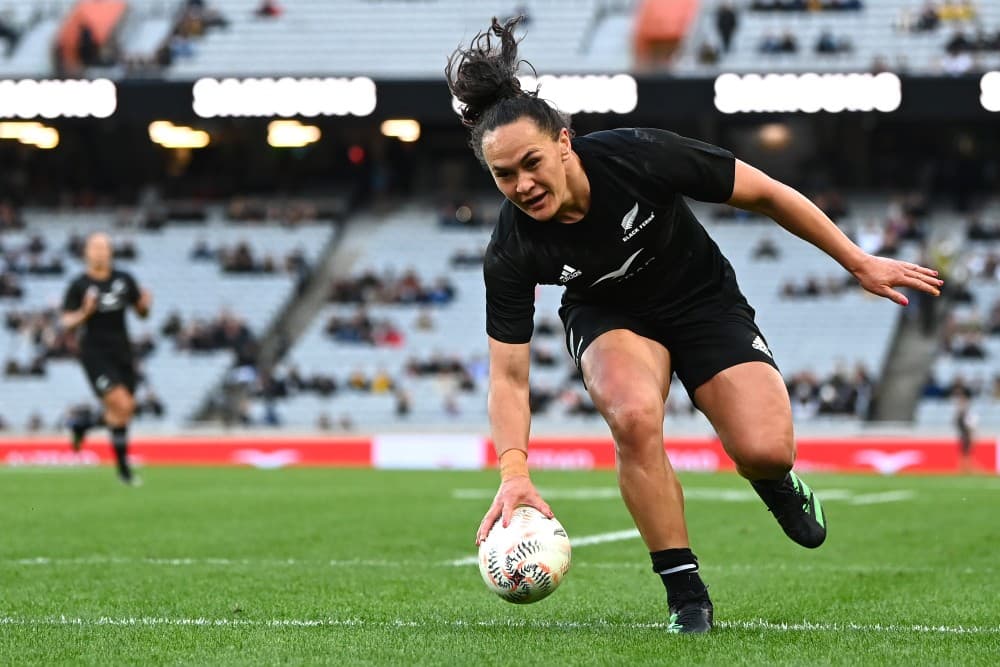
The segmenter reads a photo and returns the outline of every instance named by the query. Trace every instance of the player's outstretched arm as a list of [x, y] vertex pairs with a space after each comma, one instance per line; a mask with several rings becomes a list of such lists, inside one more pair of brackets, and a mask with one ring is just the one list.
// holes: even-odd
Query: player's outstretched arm
[[521, 505], [533, 506], [551, 519], [552, 511], [535, 490], [528, 473], [527, 460], [528, 437], [530, 428], [529, 386], [528, 380], [530, 361], [529, 344], [514, 344], [504, 343], [489, 337], [489, 357], [490, 365], [488, 399], [488, 410], [493, 440], [500, 460], [501, 484], [496, 496], [479, 527], [476, 538], [477, 545], [483, 541], [498, 518], [507, 526], [514, 508]]
[[766, 215], [794, 234], [820, 248], [839, 263], [856, 278], [863, 288], [872, 293], [889, 299], [901, 305], [907, 305], [908, 299], [894, 288], [907, 287], [938, 296], [943, 283], [935, 270], [904, 261], [870, 255], [856, 245], [810, 200], [794, 189], [771, 178], [759, 170], [737, 159], [733, 194], [727, 204]]

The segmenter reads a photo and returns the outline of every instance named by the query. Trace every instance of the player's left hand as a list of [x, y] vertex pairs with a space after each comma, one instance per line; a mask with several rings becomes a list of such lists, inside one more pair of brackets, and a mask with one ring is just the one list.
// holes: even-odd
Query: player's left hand
[[152, 295], [147, 289], [140, 289], [140, 296], [135, 305], [135, 309], [137, 313], [141, 317], [148, 315], [152, 302]]
[[870, 255], [866, 255], [862, 262], [851, 271], [863, 288], [875, 295], [884, 297], [904, 306], [908, 304], [908, 298], [894, 288], [903, 287], [915, 289], [938, 297], [944, 280], [938, 279], [938, 271], [908, 262]]

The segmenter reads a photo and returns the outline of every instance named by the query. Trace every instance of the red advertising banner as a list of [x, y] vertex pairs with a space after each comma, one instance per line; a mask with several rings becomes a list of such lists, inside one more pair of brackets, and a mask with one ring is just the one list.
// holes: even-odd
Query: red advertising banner
[[[348, 438], [301, 438], [178, 437], [174, 438], [136, 438], [130, 446], [130, 453], [136, 464], [144, 465], [242, 465], [268, 469], [292, 466], [322, 466], [369, 467], [372, 460], [371, 441], [368, 437]], [[110, 446], [105, 439], [90, 438], [80, 453], [71, 452], [67, 439], [0, 439], [0, 465], [94, 465], [114, 462]]]
[[[957, 442], [946, 439], [866, 438], [839, 438], [835, 439], [802, 439], [797, 442], [796, 469], [804, 471], [845, 472], [861, 472], [885, 474], [908, 473], [950, 473], [959, 471], [960, 456]], [[598, 469], [615, 467], [614, 443], [608, 439], [540, 438], [530, 441], [529, 466], [541, 469]], [[665, 449], [674, 468], [681, 471], [705, 471], [732, 470], [734, 465], [717, 439], [670, 439], [665, 442]], [[1000, 454], [994, 441], [982, 439], [974, 444], [973, 459], [979, 470], [1000, 472]], [[491, 445], [486, 456], [488, 465], [496, 466], [496, 457]]]
[[[359, 437], [137, 437], [130, 448], [135, 462], [141, 465], [231, 465], [273, 469], [294, 466], [330, 466], [416, 469], [453, 468], [473, 469], [496, 466], [496, 456], [491, 441], [476, 435], [455, 436], [411, 435], [396, 434], [391, 436]], [[813, 439], [798, 440], [797, 469], [804, 471], [877, 473], [951, 473], [959, 471], [959, 450], [956, 442], [946, 439], [867, 438]], [[64, 438], [0, 438], [0, 466], [64, 466], [108, 464], [114, 459], [105, 439], [92, 438], [80, 453], [73, 453]], [[615, 467], [615, 446], [609, 438], [579, 438], [557, 437], [533, 439], [530, 448], [530, 467], [537, 469], [606, 469]], [[732, 470], [734, 466], [717, 439], [672, 439], [665, 442], [666, 451], [675, 469], [683, 471], [703, 471]], [[995, 441], [981, 440], [974, 444], [973, 460], [979, 471], [1000, 472], [1000, 452]]]

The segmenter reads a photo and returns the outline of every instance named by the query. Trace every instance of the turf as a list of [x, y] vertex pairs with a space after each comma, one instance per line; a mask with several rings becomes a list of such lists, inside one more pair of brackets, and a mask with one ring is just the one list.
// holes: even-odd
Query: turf
[[[689, 493], [687, 512], [695, 550], [713, 595], [719, 628], [707, 637], [683, 637], [665, 634], [665, 596], [638, 538], [577, 547], [568, 579], [553, 596], [534, 606], [511, 606], [486, 592], [475, 565], [454, 566], [451, 561], [474, 554], [473, 533], [495, 487], [495, 474], [471, 472], [391, 472], [321, 469], [258, 471], [253, 469], [146, 469], [143, 488], [122, 488], [108, 469], [0, 471], [0, 664], [674, 664], [995, 664], [1000, 653], [1000, 575], [996, 561], [1000, 524], [995, 517], [1000, 478], [961, 478], [804, 476], [821, 496], [826, 489], [831, 539], [816, 552], [790, 543], [743, 482], [731, 475], [689, 475], [682, 478]], [[535, 475], [572, 538], [619, 531], [631, 527], [610, 473], [553, 472]]]

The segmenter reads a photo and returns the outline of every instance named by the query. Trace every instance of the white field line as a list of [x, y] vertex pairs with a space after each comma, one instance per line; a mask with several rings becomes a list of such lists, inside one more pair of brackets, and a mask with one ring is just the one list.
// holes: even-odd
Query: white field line
[[[635, 529], [629, 529], [627, 530], [617, 531], [597, 534], [575, 538], [570, 538], [571, 547], [575, 548], [597, 544], [622, 541], [638, 538], [640, 533]], [[479, 556], [469, 556], [451, 561], [452, 566], [464, 566], [479, 563]]]
[[916, 495], [913, 491], [907, 490], [898, 490], [896, 491], [890, 491], [879, 493], [866, 494], [855, 496], [847, 501], [852, 505], [866, 505], [877, 504], [910, 500]]
[[[592, 621], [524, 620], [507, 619], [474, 621], [456, 620], [418, 620], [370, 621], [358, 618], [336, 619], [255, 619], [143, 617], [105, 617], [87, 618], [62, 616], [52, 617], [26, 617], [0, 616], [0, 626], [19, 626], [30, 627], [53, 626], [98, 627], [269, 627], [335, 627], [383, 629], [400, 628], [484, 628], [612, 630], [627, 629], [665, 629], [669, 624], [665, 622], [614, 622], [601, 619]], [[1000, 627], [966, 626], [833, 623], [818, 623], [806, 621], [791, 623], [778, 623], [760, 619], [715, 622], [718, 629], [778, 632], [839, 632], [856, 631], [891, 634], [919, 633], [924, 634], [973, 634], [1000, 635]]]
[[[355, 568], [373, 568], [454, 567], [458, 561], [460, 565], [477, 564], [477, 559], [470, 557], [464, 559], [439, 561], [357, 559], [335, 560], [289, 558], [285, 559], [178, 558], [143, 558], [104, 556], [70, 558], [50, 557], [37, 557], [0, 560], [0, 566], [40, 567], [124, 565], [149, 565], [159, 567], [224, 567]], [[926, 566], [899, 566], [886, 564], [802, 563], [768, 565], [768, 569], [791, 572], [868, 573], [920, 574], [940, 572], [940, 567]], [[590, 561], [576, 559], [573, 568], [625, 571], [632, 569], [645, 571], [648, 567], [641, 559], [626, 561]], [[754, 572], [762, 569], [760, 562], [704, 564], [703, 569], [707, 572]], [[1000, 569], [960, 567], [949, 570], [954, 573], [970, 575], [993, 575]], [[607, 540], [606, 536], [620, 533], [609, 533], [589, 537]], [[623, 535], [632, 531], [620, 531]], [[578, 539], [574, 544], [580, 546]]]

